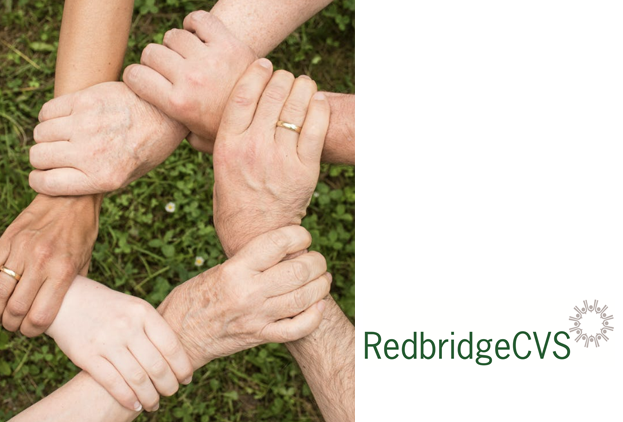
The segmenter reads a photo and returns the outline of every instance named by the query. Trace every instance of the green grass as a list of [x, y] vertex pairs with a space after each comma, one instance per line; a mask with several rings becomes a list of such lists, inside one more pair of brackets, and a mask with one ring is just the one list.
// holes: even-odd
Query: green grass
[[[120, 291], [143, 297], [156, 306], [175, 285], [224, 260], [224, 255], [213, 228], [211, 189], [213, 178], [210, 156], [197, 153], [184, 143], [164, 164], [124, 190], [108, 196], [103, 205], [99, 237], [95, 246], [90, 276]], [[55, 59], [62, 7], [62, 1], [3, 0], [0, 4], [0, 204], [0, 233], [35, 196], [26, 183], [29, 171], [28, 152], [37, 115], [42, 104], [52, 97]], [[162, 400], [160, 412], [138, 418], [143, 421], [249, 421], [253, 420], [310, 421], [322, 420], [310, 392], [296, 364], [282, 345], [271, 344], [215, 361], [196, 373], [192, 385], [182, 388], [175, 397]], [[321, 89], [354, 94], [354, 0], [339, 0], [291, 35], [270, 57], [275, 65], [297, 74], [306, 73], [317, 81]], [[354, 278], [354, 171], [353, 167], [323, 166], [320, 182], [304, 223], [314, 236], [314, 248], [326, 255], [334, 280], [332, 293], [350, 318], [354, 318], [355, 307]], [[0, 420], [5, 420], [50, 393], [72, 377], [78, 371], [47, 337], [30, 339], [0, 330]], [[168, 28], [180, 27], [184, 16], [190, 11], [210, 7], [214, 2], [137, 0], [126, 64], [137, 62], [142, 48], [150, 42], [159, 41]], [[174, 214], [166, 213], [163, 206], [172, 200], [178, 208]], [[207, 262], [200, 269], [194, 265], [194, 256], [203, 256]]]

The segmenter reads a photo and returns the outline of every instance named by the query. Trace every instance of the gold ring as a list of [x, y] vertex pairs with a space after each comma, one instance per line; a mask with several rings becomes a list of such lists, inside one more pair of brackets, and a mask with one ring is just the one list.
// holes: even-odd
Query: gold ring
[[302, 128], [294, 124], [282, 121], [278, 121], [276, 125], [278, 127], [282, 127], [288, 129], [297, 133], [301, 133]]
[[0, 265], [0, 271], [3, 272], [8, 275], [15, 279], [17, 281], [19, 281], [21, 279], [21, 275], [20, 275], [6, 267], [2, 265], [1, 267]]

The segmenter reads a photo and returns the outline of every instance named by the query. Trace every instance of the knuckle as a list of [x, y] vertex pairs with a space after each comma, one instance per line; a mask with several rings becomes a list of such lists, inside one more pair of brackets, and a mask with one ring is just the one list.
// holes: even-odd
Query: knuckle
[[77, 274], [76, 266], [74, 264], [70, 259], [64, 259], [59, 262], [57, 267], [55, 270], [55, 274], [58, 279], [58, 283], [61, 284], [66, 281], [73, 280]]
[[284, 250], [288, 247], [290, 242], [288, 237], [281, 229], [276, 231], [269, 232], [268, 237], [268, 241], [273, 245], [280, 250]]
[[176, 110], [180, 112], [184, 112], [187, 111], [191, 108], [190, 104], [188, 100], [184, 95], [179, 95], [181, 93], [177, 92], [170, 96], [168, 100], [170, 106], [172, 110]]
[[287, 98], [288, 93], [287, 90], [282, 87], [278, 86], [269, 86], [264, 92], [263, 97], [271, 102], [280, 103], [284, 102]]
[[42, 261], [46, 261], [50, 258], [51, 258], [54, 252], [54, 248], [52, 244], [45, 242], [47, 243], [41, 243], [37, 244], [34, 248], [34, 254], [38, 260]]
[[11, 316], [16, 317], [23, 317], [27, 314], [30, 307], [30, 304], [18, 299], [11, 299], [7, 305], [6, 310]]
[[248, 107], [254, 104], [254, 99], [250, 88], [248, 85], [242, 84], [236, 88], [232, 95], [231, 100], [234, 104], [240, 107]]
[[296, 309], [299, 310], [305, 309], [307, 307], [308, 299], [308, 295], [305, 289], [298, 289], [293, 292], [293, 302]]
[[291, 264], [291, 271], [295, 281], [299, 283], [303, 283], [309, 279], [310, 273], [309, 268], [303, 262], [297, 261], [293, 261]]
[[26, 318], [31, 325], [38, 328], [42, 327], [46, 327], [50, 325], [53, 321], [54, 317], [49, 311], [45, 310], [33, 310], [35, 311], [29, 312]]
[[204, 73], [201, 69], [192, 69], [185, 74], [185, 78], [186, 80], [191, 86], [198, 87], [205, 85], [206, 81], [206, 77]]
[[168, 366], [166, 362], [162, 359], [159, 359], [152, 363], [152, 364], [150, 368], [150, 374], [151, 374], [156, 377], [159, 378], [163, 376], [167, 373]]
[[148, 381], [148, 377], [146, 373], [144, 371], [140, 370], [133, 373], [130, 377], [131, 382], [137, 385], [139, 385], [147, 382]]
[[304, 115], [307, 110], [307, 105], [302, 101], [293, 99], [288, 101], [287, 101], [284, 107], [283, 111], [290, 115]]

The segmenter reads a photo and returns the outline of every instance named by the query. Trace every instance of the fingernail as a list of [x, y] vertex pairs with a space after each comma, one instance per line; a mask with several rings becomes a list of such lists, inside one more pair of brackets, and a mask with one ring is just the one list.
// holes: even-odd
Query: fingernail
[[182, 384], [187, 385], [189, 385], [192, 381], [192, 376], [189, 377], [182, 381]]
[[309, 76], [305, 75], [300, 75], [299, 78], [307, 79], [311, 79]]
[[332, 274], [327, 272], [326, 275], [327, 273], [327, 278], [330, 283], [332, 282]]
[[316, 306], [317, 306], [318, 310], [322, 313], [324, 310], [326, 306], [326, 305], [323, 299], [322, 301], [318, 302]]
[[272, 69], [272, 64], [269, 59], [263, 58], [258, 61], [258, 62], [261, 66], [270, 69]]
[[159, 403], [157, 403], [155, 407], [154, 407], [152, 411], [154, 412], [158, 410], [159, 408]]
[[314, 94], [313, 98], [318, 101], [322, 101], [326, 99], [326, 97], [324, 93], [322, 92], [318, 92]]
[[141, 406], [140, 402], [136, 402], [134, 405], [134, 410], [137, 411], [141, 411], [142, 409], [142, 404]]

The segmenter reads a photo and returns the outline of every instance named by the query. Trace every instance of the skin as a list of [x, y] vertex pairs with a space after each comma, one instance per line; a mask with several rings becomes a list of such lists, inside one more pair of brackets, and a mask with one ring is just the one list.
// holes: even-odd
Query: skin
[[[77, 274], [87, 275], [92, 248], [97, 236], [101, 196], [91, 196], [79, 198], [50, 197], [39, 194], [33, 201], [5, 231], [0, 238], [0, 262], [24, 277], [18, 283], [7, 274], [0, 274], [0, 313], [3, 327], [11, 331], [19, 331], [28, 336], [35, 336], [44, 332], [54, 320], [66, 292]], [[54, 95], [61, 96], [100, 83], [117, 79], [120, 71], [129, 33], [133, 2], [128, 0], [112, 0], [104, 2], [96, 0], [66, 0], [59, 43]]]
[[177, 392], [180, 383], [189, 384], [192, 377], [193, 368], [175, 333], [156, 310], [145, 301], [110, 289], [94, 281], [79, 276], [74, 281], [64, 299], [56, 319], [46, 332], [75, 365], [88, 372], [92, 377], [109, 391], [112, 396], [128, 409], [153, 411], [158, 410], [160, 395], [170, 396]]
[[[277, 225], [298, 224], [312, 195], [317, 179], [322, 144], [328, 127], [329, 110], [328, 102], [324, 95], [314, 94], [315, 86], [305, 79], [296, 80], [286, 72], [278, 72], [270, 79], [268, 70], [256, 62], [241, 78], [231, 95], [216, 142], [214, 156], [215, 182], [214, 221], [224, 248], [231, 256], [235, 256], [246, 238]], [[333, 300], [329, 297], [321, 326], [309, 336], [288, 344], [288, 348], [301, 367], [326, 421], [352, 421], [355, 414], [355, 397], [354, 376], [355, 372], [354, 327]], [[275, 127], [274, 122], [285, 117], [300, 124], [304, 122], [301, 134]]]
[[[282, 262], [284, 257], [306, 249], [311, 243], [311, 236], [304, 228], [292, 226], [267, 233], [252, 240], [237, 256], [175, 288], [157, 310], [176, 333], [195, 370], [214, 359], [264, 343], [290, 341], [311, 334], [320, 324], [326, 304], [323, 299], [330, 290], [331, 276], [326, 271], [326, 260], [318, 253], [305, 253], [292, 260]], [[50, 395], [14, 417], [11, 421], [58, 421], [77, 420], [86, 422], [131, 421], [141, 414], [122, 406], [86, 372], [82, 372]]]
[[[199, 151], [211, 153], [226, 101], [236, 80], [256, 57], [255, 50], [264, 51], [260, 48], [253, 49], [226, 28], [225, 24], [213, 13], [198, 11], [188, 15], [184, 21], [184, 30], [173, 29], [164, 34], [163, 45], [149, 44], [143, 51], [140, 65], [129, 65], [124, 72], [124, 82], [143, 100], [156, 107], [152, 109], [137, 98], [132, 97], [121, 87], [93, 87], [75, 95], [58, 98], [45, 105], [40, 116], [42, 122], [35, 130], [34, 138], [37, 143], [30, 151], [31, 164], [37, 169], [30, 174], [30, 185], [35, 191], [51, 195], [76, 195], [109, 192], [125, 186], [162, 162], [179, 144], [186, 135], [191, 145]], [[354, 95], [332, 94], [326, 93], [332, 112], [323, 154], [323, 160], [336, 163], [354, 164]], [[164, 133], [155, 143], [153, 133]], [[120, 116], [128, 125], [119, 124]], [[183, 123], [183, 130], [176, 122]]]

